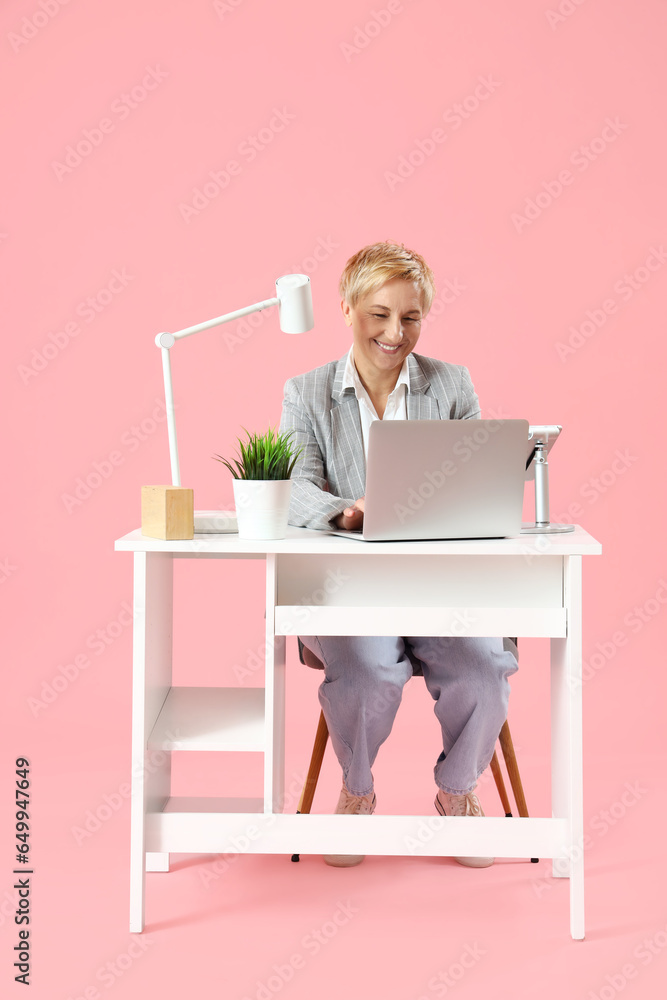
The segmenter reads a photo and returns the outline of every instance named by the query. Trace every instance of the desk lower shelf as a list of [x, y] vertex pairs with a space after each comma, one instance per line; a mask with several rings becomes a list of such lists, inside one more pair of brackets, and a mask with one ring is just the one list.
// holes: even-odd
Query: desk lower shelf
[[202, 751], [265, 751], [265, 688], [209, 687], [170, 687], [164, 703], [148, 740], [148, 749]]
[[[167, 800], [162, 812], [149, 812], [146, 817], [146, 851], [158, 853], [240, 853], [285, 854], [360, 853], [372, 855], [435, 856], [480, 855], [525, 858], [568, 858], [568, 822], [564, 819], [533, 818], [412, 816], [394, 815], [355, 816], [320, 814], [263, 814], [261, 799], [204, 799], [175, 797]], [[245, 812], [231, 812], [239, 808]]]

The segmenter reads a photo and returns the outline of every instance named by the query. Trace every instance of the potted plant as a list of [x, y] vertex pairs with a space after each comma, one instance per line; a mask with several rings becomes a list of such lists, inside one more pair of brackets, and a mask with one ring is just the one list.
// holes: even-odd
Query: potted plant
[[295, 451], [289, 439], [293, 432], [277, 433], [272, 427], [264, 434], [251, 434], [244, 428], [247, 440], [238, 439], [240, 457], [230, 461], [218, 455], [212, 457], [223, 463], [232, 475], [239, 536], [248, 539], [276, 539], [286, 537], [292, 485], [290, 477], [295, 463], [303, 448]]

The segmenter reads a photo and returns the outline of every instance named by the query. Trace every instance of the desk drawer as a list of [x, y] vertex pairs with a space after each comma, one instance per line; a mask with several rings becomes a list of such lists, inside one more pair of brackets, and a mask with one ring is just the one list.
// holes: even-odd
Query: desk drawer
[[[563, 558], [559, 556], [507, 555], [374, 555], [371, 559], [352, 554], [303, 556], [290, 554], [277, 556], [277, 604], [331, 607], [434, 607], [563, 608]], [[365, 554], [373, 544], [359, 542]]]

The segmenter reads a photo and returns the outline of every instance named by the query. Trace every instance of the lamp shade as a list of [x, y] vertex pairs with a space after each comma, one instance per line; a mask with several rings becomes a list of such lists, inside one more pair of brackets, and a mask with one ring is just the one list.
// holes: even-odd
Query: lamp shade
[[290, 274], [279, 277], [276, 281], [276, 294], [279, 300], [279, 320], [281, 331], [290, 334], [298, 334], [306, 332], [312, 329], [314, 324], [311, 285], [309, 276], [304, 274]]

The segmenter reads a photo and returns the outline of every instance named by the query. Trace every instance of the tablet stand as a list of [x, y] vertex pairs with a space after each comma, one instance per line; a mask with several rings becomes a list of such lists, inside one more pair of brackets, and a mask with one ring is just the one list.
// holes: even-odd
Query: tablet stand
[[561, 533], [575, 530], [573, 524], [550, 523], [547, 449], [545, 441], [537, 438], [535, 444], [534, 456], [535, 478], [535, 524], [526, 523], [522, 525], [521, 533]]

